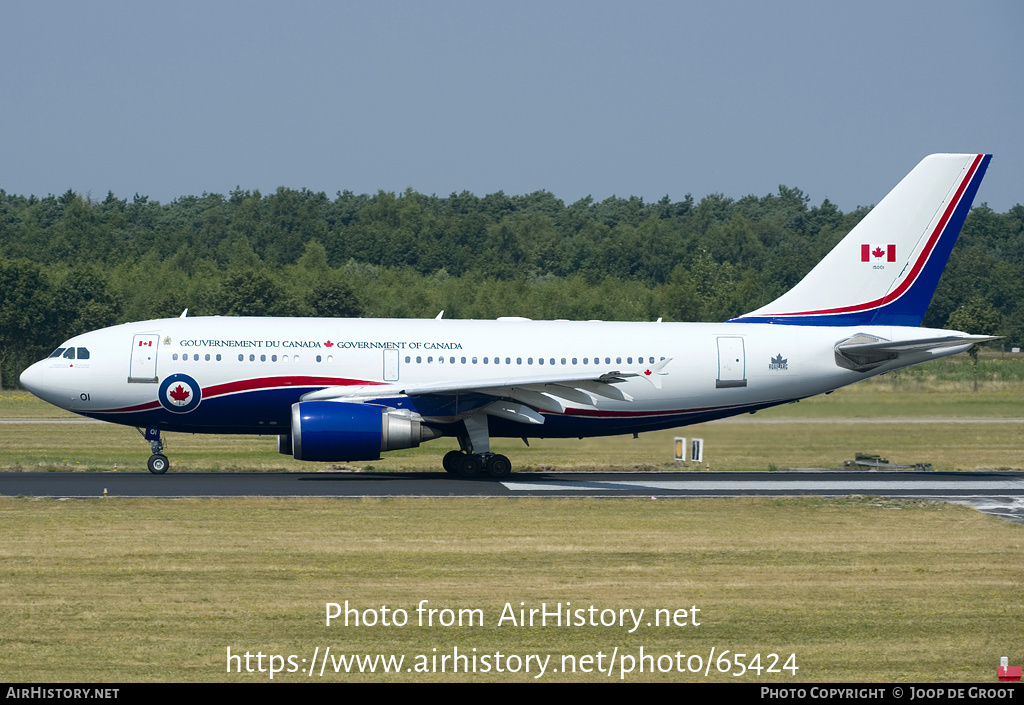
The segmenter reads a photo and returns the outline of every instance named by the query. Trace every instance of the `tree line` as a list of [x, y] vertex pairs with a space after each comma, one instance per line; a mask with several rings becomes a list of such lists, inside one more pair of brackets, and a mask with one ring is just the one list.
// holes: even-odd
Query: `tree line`
[[[770, 301], [801, 279], [869, 210], [866, 206], [845, 214], [827, 199], [815, 207], [801, 190], [780, 185], [777, 193], [733, 199], [720, 194], [648, 203], [639, 198], [583, 199], [567, 204], [545, 190], [525, 195], [454, 193], [445, 198], [416, 192], [363, 194], [341, 191], [332, 199], [322, 192], [279, 188], [272, 194], [248, 191], [182, 197], [164, 205], [147, 197], [95, 199], [71, 192], [42, 198], [0, 193], [0, 384], [14, 385], [20, 370], [72, 335], [115, 323], [180, 315], [238, 315], [427, 317], [445, 309], [446, 317], [483, 318], [512, 315], [535, 318], [714, 321], [740, 315]], [[1024, 343], [1024, 206], [1018, 204], [1002, 215], [983, 205], [972, 209], [923, 324], [1006, 336], [1008, 345]]]

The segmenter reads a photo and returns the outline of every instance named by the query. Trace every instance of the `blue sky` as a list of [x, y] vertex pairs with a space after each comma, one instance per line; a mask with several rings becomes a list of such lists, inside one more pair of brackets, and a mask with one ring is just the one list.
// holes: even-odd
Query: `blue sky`
[[1001, 212], [1024, 200], [1024, 2], [629, 2], [225, 2], [0, 2], [0, 189], [23, 195], [76, 191], [93, 197], [147, 195], [164, 203], [182, 195], [284, 186], [336, 193], [415, 190], [430, 194], [550, 191], [568, 203], [583, 197], [640, 196], [647, 201], [719, 192], [734, 198], [775, 192], [779, 184], [801, 188], [816, 205], [827, 197], [844, 210], [875, 203], [924, 156], [933, 152], [991, 152], [995, 155], [977, 199]]

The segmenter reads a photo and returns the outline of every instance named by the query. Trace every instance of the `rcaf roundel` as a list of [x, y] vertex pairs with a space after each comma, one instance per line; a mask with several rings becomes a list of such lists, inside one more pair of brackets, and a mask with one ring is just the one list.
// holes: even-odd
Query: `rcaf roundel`
[[169, 376], [160, 384], [158, 396], [161, 406], [174, 413], [188, 413], [197, 407], [201, 400], [202, 394], [199, 384], [192, 378], [185, 374], [178, 373]]

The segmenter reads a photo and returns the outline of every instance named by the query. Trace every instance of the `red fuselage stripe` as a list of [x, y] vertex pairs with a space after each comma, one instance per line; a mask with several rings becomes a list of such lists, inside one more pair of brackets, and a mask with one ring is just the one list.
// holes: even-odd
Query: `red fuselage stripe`
[[[291, 387], [316, 387], [345, 386], [380, 385], [385, 383], [381, 382], [329, 377], [307, 376], [279, 376], [273, 377], [248, 379], [213, 385], [201, 389], [202, 397], [206, 399], [246, 391], [277, 389]], [[160, 408], [159, 401], [152, 401], [141, 404], [122, 408], [99, 410], [93, 413], [126, 413], [144, 411]]]

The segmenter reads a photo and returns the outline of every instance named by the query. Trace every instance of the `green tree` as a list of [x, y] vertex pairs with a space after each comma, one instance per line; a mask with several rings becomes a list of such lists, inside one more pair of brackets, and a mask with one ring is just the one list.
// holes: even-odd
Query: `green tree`
[[[947, 326], [956, 330], [985, 335], [994, 335], [1000, 326], [1000, 316], [993, 306], [987, 301], [978, 296], [974, 296], [951, 313], [947, 322]], [[973, 384], [974, 392], [978, 391], [978, 344], [970, 349], [969, 354], [972, 358], [974, 370], [974, 380]]]

